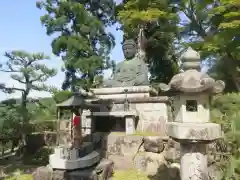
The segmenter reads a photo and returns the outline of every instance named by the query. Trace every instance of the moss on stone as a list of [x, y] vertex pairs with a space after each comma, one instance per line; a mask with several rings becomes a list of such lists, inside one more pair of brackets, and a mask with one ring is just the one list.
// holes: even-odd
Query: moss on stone
[[23, 174], [21, 175], [16, 175], [5, 178], [5, 180], [33, 180], [33, 176], [30, 174]]
[[113, 135], [126, 136], [144, 136], [142, 137], [149, 136], [160, 136], [158, 133], [150, 132], [136, 131], [135, 133], [130, 135], [126, 135], [126, 133], [124, 132], [112, 132], [109, 134]]
[[144, 132], [138, 131], [133, 134], [134, 135], [141, 136], [145, 136], [143, 137], [148, 136], [159, 136], [159, 134], [158, 133], [150, 132]]

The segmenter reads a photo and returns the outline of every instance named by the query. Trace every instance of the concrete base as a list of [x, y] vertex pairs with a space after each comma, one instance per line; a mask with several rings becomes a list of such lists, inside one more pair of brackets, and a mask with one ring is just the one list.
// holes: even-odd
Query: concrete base
[[71, 170], [84, 168], [89, 167], [95, 164], [100, 161], [100, 156], [98, 152], [94, 151], [85, 156], [80, 158], [62, 158], [56, 153], [49, 156], [49, 163], [51, 168], [56, 169]]
[[170, 122], [168, 123], [167, 124], [167, 132], [169, 136], [175, 139], [183, 140], [196, 141], [212, 141], [217, 139], [222, 138], [223, 134], [222, 135], [221, 127], [219, 124], [211, 123], [204, 123], [200, 124], [190, 123]]

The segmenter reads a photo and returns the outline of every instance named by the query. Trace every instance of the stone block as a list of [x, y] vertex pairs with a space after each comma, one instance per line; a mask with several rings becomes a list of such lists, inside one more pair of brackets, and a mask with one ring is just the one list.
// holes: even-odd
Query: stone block
[[[123, 143], [121, 145], [121, 151], [124, 156], [129, 156], [127, 155], [131, 156], [135, 155], [138, 151], [143, 152], [143, 147], [141, 145], [141, 147], [139, 146], [143, 143], [142, 142], [142, 138], [143, 140], [142, 136], [138, 136], [134, 135], [135, 136], [128, 135], [130, 136], [125, 136], [123, 140]], [[140, 149], [138, 148], [140, 147], [141, 148]]]
[[128, 135], [136, 133], [135, 132], [135, 117], [133, 116], [128, 116], [126, 117], [125, 118], [125, 122], [126, 134]]
[[[108, 95], [98, 95], [96, 96], [100, 99], [124, 99], [126, 96], [125, 94], [110, 94]], [[133, 93], [131, 94], [127, 93], [127, 96], [129, 98], [142, 98], [149, 97], [149, 93]]]
[[151, 91], [151, 88], [148, 86], [132, 86], [130, 87], [120, 87], [114, 88], [116, 87], [110, 88], [100, 88], [92, 89], [93, 93], [96, 95], [102, 95], [106, 94], [104, 95], [113, 94], [123, 94], [125, 93], [125, 89], [127, 89], [127, 92], [130, 93], [147, 93]]
[[180, 160], [180, 150], [178, 150], [175, 148], [171, 148], [167, 149], [164, 153], [164, 156], [166, 160], [167, 161], [172, 163], [175, 162], [179, 162]]
[[94, 172], [94, 168], [90, 168], [82, 170], [71, 171], [69, 172], [65, 170], [53, 170], [47, 166], [43, 167], [41, 167], [37, 168], [35, 172], [33, 174], [33, 179], [36, 180], [80, 180], [78, 179], [85, 180], [98, 180], [98, 177], [95, 171]]
[[141, 123], [143, 123], [143, 127], [142, 128], [144, 129], [140, 129], [142, 132], [153, 133], [158, 135], [162, 137], [166, 136], [166, 119], [162, 118], [163, 119], [159, 119], [159, 121], [145, 121]]
[[54, 169], [72, 170], [76, 169], [89, 167], [95, 164], [100, 161], [100, 156], [98, 152], [94, 151], [89, 154], [83, 157], [75, 159], [69, 159], [71, 160], [60, 158], [57, 154], [53, 154], [49, 156], [49, 160], [50, 166]]
[[109, 112], [93, 112], [92, 115], [95, 116], [113, 116], [118, 117], [133, 116], [138, 116], [138, 113], [135, 111], [113, 111]]
[[143, 102], [145, 103], [140, 103], [130, 104], [130, 108], [140, 110], [145, 112], [150, 111], [150, 112], [154, 111], [161, 111], [160, 113], [162, 114], [160, 115], [166, 116], [167, 111], [164, 111], [168, 109], [167, 108], [166, 102], [160, 102], [162, 103], [156, 102]]
[[141, 153], [137, 154], [137, 155], [134, 160], [134, 164], [136, 169], [145, 173], [150, 176], [156, 175], [161, 167], [166, 165], [166, 162], [163, 155], [162, 154], [158, 154], [150, 152], [144, 152], [146, 153]]
[[165, 146], [164, 141], [160, 138], [154, 137], [156, 138], [152, 137], [146, 137], [143, 139], [144, 145], [144, 150], [147, 152], [159, 153], [163, 152]]
[[175, 139], [183, 140], [200, 141], [212, 141], [223, 137], [222, 130], [221, 132], [221, 127], [219, 124], [211, 123], [203, 123], [201, 124], [189, 123], [169, 122], [167, 125], [167, 132], [169, 136]]

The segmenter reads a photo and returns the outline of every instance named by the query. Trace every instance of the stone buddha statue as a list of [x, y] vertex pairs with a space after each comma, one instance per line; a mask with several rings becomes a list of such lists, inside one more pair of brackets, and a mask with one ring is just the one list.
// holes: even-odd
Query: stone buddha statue
[[104, 87], [121, 87], [134, 86], [149, 85], [148, 74], [148, 68], [146, 63], [145, 62], [144, 42], [145, 38], [142, 30], [141, 29], [138, 38], [138, 47], [136, 43], [133, 39], [131, 39], [125, 40], [123, 43], [122, 48], [125, 58], [125, 60], [116, 65], [116, 69], [113, 73], [113, 78], [108, 80], [103, 83]]

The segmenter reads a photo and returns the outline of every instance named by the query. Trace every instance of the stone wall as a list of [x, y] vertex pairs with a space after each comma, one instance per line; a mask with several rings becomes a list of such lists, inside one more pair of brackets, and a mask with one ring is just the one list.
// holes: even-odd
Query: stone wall
[[[117, 133], [103, 134], [105, 133], [94, 133], [91, 138], [94, 143], [99, 142], [101, 138], [101, 147], [103, 151], [103, 156], [113, 161], [115, 169], [128, 170], [134, 168], [140, 171], [146, 173], [150, 178], [148, 179], [165, 179], [172, 180], [170, 179], [178, 180], [179, 171], [180, 167], [180, 144], [167, 137], [153, 136], [130, 135], [126, 135]], [[209, 171], [209, 176], [214, 180], [218, 180], [220, 176], [219, 172], [215, 170], [218, 167], [211, 163], [212, 159], [211, 154], [216, 152], [216, 146], [214, 143], [209, 145], [208, 157]]]
[[173, 173], [172, 170], [175, 173], [174, 178], [176, 178], [178, 174], [178, 169], [171, 167], [171, 162], [177, 162], [180, 156], [178, 148], [174, 143], [169, 143], [169, 139], [157, 136], [149, 136], [131, 135], [127, 135], [116, 133], [105, 134], [101, 133], [94, 133], [92, 136], [93, 143], [95, 141], [99, 141], [100, 136], [102, 140], [102, 149], [105, 151], [104, 156], [109, 159], [113, 161], [115, 169], [122, 170], [128, 170], [134, 168], [151, 176], [160, 176], [164, 179], [170, 179], [170, 177]]

